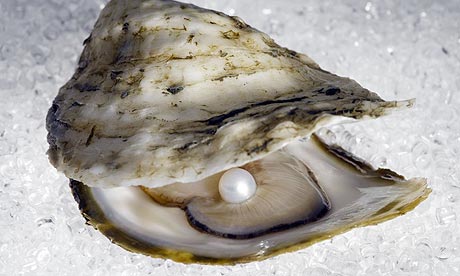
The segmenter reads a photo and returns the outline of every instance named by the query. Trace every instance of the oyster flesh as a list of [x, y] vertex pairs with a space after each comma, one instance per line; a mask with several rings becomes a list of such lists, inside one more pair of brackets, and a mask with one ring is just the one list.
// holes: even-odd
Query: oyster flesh
[[[412, 101], [385, 101], [354, 81], [325, 71], [307, 56], [280, 46], [265, 34], [251, 27], [239, 18], [175, 1], [157, 0], [112, 0], [106, 5], [85, 44], [75, 75], [60, 90], [48, 113], [47, 122], [50, 162], [71, 179], [71, 188], [82, 212], [89, 222], [116, 243], [129, 250], [153, 256], [167, 257], [182, 262], [229, 263], [257, 260], [283, 252], [300, 248], [356, 227], [381, 222], [411, 210], [430, 193], [423, 178], [407, 180], [390, 170], [374, 168], [336, 145], [328, 144], [312, 133], [323, 126], [347, 120], [381, 116], [390, 110], [413, 105]], [[250, 193], [246, 181], [233, 183], [234, 177], [243, 177], [241, 171], [252, 178]], [[232, 177], [223, 177], [234, 172]]]

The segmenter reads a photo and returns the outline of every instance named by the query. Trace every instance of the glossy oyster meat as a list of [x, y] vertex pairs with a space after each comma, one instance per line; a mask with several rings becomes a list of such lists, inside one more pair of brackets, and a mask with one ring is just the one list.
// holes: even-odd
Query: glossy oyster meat
[[[390, 170], [373, 168], [338, 146], [325, 143], [313, 133], [322, 126], [349, 120], [380, 116], [393, 109], [412, 105], [412, 101], [385, 101], [352, 80], [324, 71], [309, 57], [279, 46], [268, 36], [244, 23], [241, 19], [180, 2], [153, 0], [142, 1], [111, 0], [103, 10], [90, 36], [86, 41], [75, 75], [61, 89], [48, 113], [47, 122], [50, 162], [71, 179], [71, 188], [83, 214], [89, 222], [116, 243], [129, 250], [153, 256], [165, 257], [184, 262], [229, 263], [257, 260], [279, 253], [300, 248], [356, 227], [376, 223], [409, 211], [429, 194], [425, 179], [406, 180]], [[222, 175], [235, 168], [244, 169], [255, 181], [255, 192], [240, 203], [229, 202], [221, 189]]]

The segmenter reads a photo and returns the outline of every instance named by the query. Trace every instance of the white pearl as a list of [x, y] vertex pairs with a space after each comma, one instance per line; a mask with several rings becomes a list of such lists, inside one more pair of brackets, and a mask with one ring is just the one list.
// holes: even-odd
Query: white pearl
[[247, 171], [243, 169], [239, 168], [234, 168], [225, 172], [221, 177], [219, 181], [219, 192], [221, 196], [226, 202], [233, 203], [240, 203], [244, 202], [250, 198], [255, 194], [257, 186], [254, 177]]

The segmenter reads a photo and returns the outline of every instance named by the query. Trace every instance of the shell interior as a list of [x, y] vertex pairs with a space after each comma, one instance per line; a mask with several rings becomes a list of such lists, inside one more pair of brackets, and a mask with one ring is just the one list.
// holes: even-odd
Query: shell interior
[[158, 203], [139, 187], [123, 187], [107, 189], [89, 188], [78, 182], [73, 182], [72, 186], [80, 202], [80, 206], [90, 222], [116, 242], [128, 249], [150, 255], [166, 257], [183, 262], [226, 263], [241, 262], [265, 258], [274, 254], [295, 249], [300, 246], [310, 244], [358, 226], [376, 223], [402, 214], [412, 209], [429, 194], [425, 179], [416, 179], [406, 180], [389, 170], [381, 169], [375, 170], [365, 163], [337, 146], [326, 146], [317, 138], [290, 143], [283, 151], [309, 167], [317, 179], [320, 186], [330, 201], [330, 210], [320, 219], [300, 225], [295, 225], [276, 232], [262, 235], [253, 238], [239, 239], [224, 237], [195, 228], [188, 222], [186, 212], [179, 207], [169, 207]]

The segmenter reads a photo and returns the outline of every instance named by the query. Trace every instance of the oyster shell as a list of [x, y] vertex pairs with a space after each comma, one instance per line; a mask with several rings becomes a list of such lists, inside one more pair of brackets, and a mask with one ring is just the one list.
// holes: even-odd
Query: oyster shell
[[[429, 190], [424, 179], [406, 180], [392, 171], [374, 168], [335, 145], [328, 145], [316, 138], [308, 139], [320, 127], [345, 120], [379, 116], [395, 108], [411, 106], [413, 101], [385, 101], [352, 80], [326, 72], [308, 57], [277, 45], [270, 37], [244, 23], [241, 19], [181, 2], [158, 0], [111, 0], [103, 10], [85, 46], [74, 76], [60, 91], [48, 113], [47, 122], [50, 162], [71, 179], [72, 190], [82, 212], [89, 222], [115, 242], [130, 250], [153, 256], [161, 256], [184, 262], [229, 263], [260, 259], [285, 251], [294, 250], [358, 226], [376, 223], [409, 211], [428, 195]], [[223, 171], [238, 167], [248, 168], [256, 177], [257, 193], [242, 205], [223, 202], [216, 189], [216, 180]]]
[[191, 182], [260, 158], [299, 138], [309, 136], [313, 131], [333, 118], [358, 118], [382, 115], [389, 108], [411, 105], [413, 102], [387, 102], [350, 79], [336, 76], [323, 70], [309, 57], [281, 47], [265, 34], [247, 25], [240, 19], [194, 6], [171, 1], [118, 1], [110, 1], [102, 12], [90, 36], [87, 40], [75, 75], [60, 91], [48, 115], [48, 123], [51, 163], [69, 177], [80, 180], [92, 186], [105, 187], [140, 185], [155, 187], [177, 182]]
[[[91, 225], [97, 228], [114, 242], [128, 250], [156, 257], [169, 258], [176, 261], [186, 263], [230, 264], [260, 260], [282, 253], [297, 250], [347, 231], [353, 228], [380, 223], [406, 213], [414, 208], [427, 197], [431, 190], [426, 187], [426, 180], [418, 178], [407, 180], [391, 171], [384, 169], [374, 169], [363, 161], [345, 151], [337, 145], [326, 145], [314, 135], [312, 139], [290, 143], [283, 150], [309, 166], [319, 180], [319, 184], [329, 197], [331, 209], [316, 221], [297, 224], [293, 220], [290, 225], [284, 225], [274, 231], [241, 239], [227, 236], [204, 229], [196, 228], [194, 224], [190, 224], [185, 211], [176, 207], [168, 207], [154, 201], [139, 187], [121, 187], [109, 189], [90, 187], [72, 179], [71, 186], [75, 198], [79, 204], [80, 209]], [[264, 216], [265, 220], [272, 220], [269, 209], [269, 214]], [[238, 220], [246, 220], [242, 215]]]

